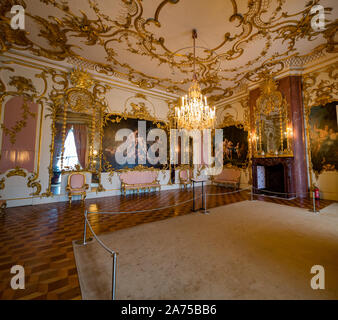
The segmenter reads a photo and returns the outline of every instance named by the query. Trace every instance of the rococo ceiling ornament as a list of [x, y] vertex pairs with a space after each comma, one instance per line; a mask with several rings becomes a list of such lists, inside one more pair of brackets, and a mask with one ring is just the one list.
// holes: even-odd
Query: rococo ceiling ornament
[[197, 36], [197, 32], [195, 29], [192, 31], [193, 45], [193, 79], [192, 84], [189, 89], [188, 95], [182, 97], [182, 103], [181, 107], [175, 107], [175, 115], [177, 122], [178, 128], [193, 129], [205, 129], [210, 128], [214, 126], [215, 118], [215, 107], [211, 108], [207, 103], [207, 97], [202, 95], [200, 87], [197, 78], [195, 66], [196, 56], [195, 57], [196, 46], [195, 44]]
[[[178, 28], [185, 20], [190, 1], [169, 0], [153, 1], [129, 0], [83, 0], [83, 8], [79, 10], [76, 1], [64, 0], [40, 0], [40, 5], [36, 6], [37, 0], [0, 1], [0, 52], [4, 53], [12, 49], [16, 51], [27, 51], [34, 55], [57, 61], [63, 61], [104, 75], [126, 80], [143, 89], [157, 89], [180, 95], [186, 92], [192, 61], [190, 53], [176, 50], [176, 44], [183, 40], [184, 32]], [[232, 1], [214, 0], [211, 4], [221, 10], [208, 10], [209, 1], [195, 0], [203, 15], [202, 21], [208, 19], [214, 23], [210, 33], [209, 49], [205, 50], [201, 46], [196, 62], [200, 84], [203, 84], [203, 94], [214, 104], [236, 94], [242, 85], [259, 82], [264, 79], [264, 70], [275, 76], [289, 68], [290, 62], [304, 63], [319, 58], [319, 54], [330, 57], [338, 52], [336, 37], [337, 31], [337, 19], [331, 19], [337, 14], [332, 0], [319, 0], [303, 1], [267, 0]], [[25, 16], [29, 30], [12, 29], [10, 24], [11, 18], [10, 10], [13, 4], [21, 4], [25, 9]], [[315, 15], [311, 10], [318, 5], [325, 6], [325, 29], [319, 32], [311, 27], [311, 22]], [[200, 15], [190, 16], [197, 25], [201, 22]], [[175, 19], [167, 19], [168, 14], [176, 14]], [[167, 71], [169, 67], [174, 75], [167, 77]]]

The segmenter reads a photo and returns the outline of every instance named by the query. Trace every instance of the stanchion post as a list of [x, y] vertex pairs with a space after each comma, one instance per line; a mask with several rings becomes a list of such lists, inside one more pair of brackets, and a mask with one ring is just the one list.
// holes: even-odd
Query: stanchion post
[[192, 181], [193, 189], [193, 207], [192, 211], [195, 212], [195, 192], [194, 185], [194, 181]]
[[313, 212], [315, 213], [319, 213], [319, 210], [316, 209], [315, 199], [316, 201], [315, 197], [315, 193], [313, 190]]
[[84, 225], [84, 232], [83, 245], [86, 245], [87, 244], [86, 240], [86, 236], [87, 220], [87, 210], [85, 210], [85, 214]]
[[116, 284], [117, 266], [117, 254], [115, 251], [112, 255], [113, 260], [112, 267], [112, 300], [115, 300], [116, 298]]
[[205, 187], [204, 195], [201, 195], [205, 197], [204, 200], [205, 198], [204, 203], [204, 214], [209, 214], [209, 211], [207, 211], [207, 194], [206, 189]]
[[204, 206], [204, 186], [203, 188], [204, 183], [202, 180], [202, 208], [206, 208]]
[[316, 212], [315, 203], [315, 194], [313, 191], [313, 212]]

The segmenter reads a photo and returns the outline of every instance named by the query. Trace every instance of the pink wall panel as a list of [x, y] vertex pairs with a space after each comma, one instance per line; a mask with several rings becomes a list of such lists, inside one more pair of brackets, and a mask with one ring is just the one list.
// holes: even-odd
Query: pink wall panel
[[[2, 132], [1, 156], [0, 163], [0, 172], [3, 173], [8, 170], [17, 167], [23, 168], [30, 172], [34, 172], [35, 147], [38, 115], [38, 104], [31, 102], [27, 102], [30, 112], [35, 113], [33, 118], [29, 113], [26, 122], [26, 126], [20, 130], [16, 135], [16, 140], [14, 144], [10, 141], [10, 136]], [[23, 120], [23, 111], [22, 106], [24, 102], [23, 97], [13, 97], [5, 104], [4, 111], [4, 119], [3, 123], [6, 128], [10, 129], [14, 127], [18, 121]]]

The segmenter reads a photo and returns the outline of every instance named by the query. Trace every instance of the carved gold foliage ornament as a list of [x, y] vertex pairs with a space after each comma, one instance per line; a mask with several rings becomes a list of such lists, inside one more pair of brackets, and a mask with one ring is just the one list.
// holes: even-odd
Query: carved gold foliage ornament
[[21, 76], [11, 76], [8, 84], [11, 86], [12, 86], [16, 87], [18, 94], [20, 94], [24, 92], [30, 92], [35, 93], [37, 92], [35, 87], [32, 82], [32, 80]]
[[223, 128], [229, 126], [236, 126], [238, 128], [243, 128], [244, 126], [243, 121], [241, 121], [235, 120], [232, 114], [227, 114], [229, 113], [225, 114], [222, 120], [218, 126], [219, 128]]
[[[338, 61], [321, 70], [314, 72], [308, 73], [303, 76], [304, 102], [306, 113], [310, 112], [311, 107], [321, 105], [325, 105], [336, 100], [338, 95]], [[320, 74], [327, 76], [325, 77], [320, 77]]]
[[[84, 0], [85, 5], [82, 11], [77, 9], [73, 2], [65, 0], [41, 0], [41, 12], [34, 10], [37, 0], [20, 1], [24, 5], [27, 18], [38, 31], [36, 32], [43, 41], [39, 41], [23, 30], [14, 30], [10, 29], [8, 13], [14, 1], [3, 1], [0, 5], [0, 50], [4, 52], [12, 48], [18, 50], [27, 50], [36, 55], [55, 60], [68, 60], [79, 65], [90, 66], [94, 71], [128, 80], [139, 87], [149, 89], [156, 87], [174, 93], [180, 94], [186, 91], [185, 85], [190, 82], [189, 75], [192, 69], [193, 59], [190, 51], [178, 52], [163, 33], [166, 13], [174, 7], [184, 8], [185, 2], [177, 0], [168, 0], [153, 2], [145, 2], [138, 0], [127, 0], [103, 1]], [[322, 34], [324, 42], [313, 49], [337, 52], [337, 45], [334, 38], [337, 31], [337, 21], [327, 21], [324, 32], [314, 31], [311, 27], [311, 7], [320, 4], [319, 0], [308, 1], [296, 12], [288, 13], [289, 7], [285, 0], [249, 0], [246, 5], [237, 6], [238, 0], [230, 0], [233, 12], [223, 19], [230, 25], [225, 25], [223, 35], [213, 47], [200, 53], [196, 59], [197, 71], [203, 94], [208, 94], [210, 102], [215, 102], [230, 96], [241, 81], [258, 81], [262, 79], [262, 71], [267, 70], [273, 74], [282, 71], [291, 55], [300, 56], [296, 41], [303, 40], [312, 41]], [[173, 77], [157, 75], [132, 62], [137, 57], [147, 57], [158, 66], [165, 65], [180, 76]], [[254, 56], [235, 66], [227, 62], [237, 61], [244, 56], [248, 47], [263, 42], [264, 43]], [[96, 47], [103, 55], [92, 61]], [[285, 42], [285, 47], [276, 49], [273, 42]], [[234, 86], [223, 86], [223, 81], [231, 81]], [[331, 8], [325, 8], [325, 13], [330, 13]], [[107, 14], [107, 8], [111, 8], [111, 12]], [[91, 51], [92, 55], [86, 55], [87, 51]], [[55, 14], [50, 16], [51, 8]], [[132, 59], [128, 59], [130, 53]]]
[[136, 104], [132, 102], [130, 104], [132, 108], [130, 112], [125, 115], [128, 116], [133, 116], [136, 118], [152, 118], [147, 108], [143, 102], [141, 102], [138, 104]]
[[38, 177], [39, 177], [37, 173], [33, 173], [30, 177], [28, 177], [27, 187], [30, 188], [36, 188], [36, 189], [31, 195], [35, 196], [40, 194], [41, 190], [41, 186], [40, 181], [37, 181]]
[[[227, 104], [219, 108], [223, 110], [221, 112], [218, 116], [219, 120], [217, 126], [219, 128], [223, 128], [229, 126], [235, 126], [239, 128], [243, 128], [247, 131], [249, 131], [250, 125], [250, 116], [248, 102], [248, 97], [246, 96], [246, 97], [241, 99], [237, 101], [241, 106], [243, 110], [243, 119], [239, 120], [238, 117], [238, 112], [236, 108], [231, 104]], [[219, 118], [222, 114], [222, 112], [225, 112], [223, 118]], [[237, 115], [232, 114], [231, 111], [235, 111]]]
[[84, 89], [80, 88], [72, 88], [67, 91], [67, 92], [66, 98], [68, 105], [72, 111], [77, 112], [88, 112], [88, 110], [92, 109], [94, 102], [94, 101], [90, 92], [88, 92]]
[[261, 88], [261, 94], [257, 100], [256, 105], [256, 109], [257, 113], [262, 113], [266, 115], [268, 115], [273, 111], [277, 111], [281, 108], [284, 101], [281, 92], [277, 90], [277, 85], [273, 79], [274, 78], [268, 78], [263, 84]]
[[16, 176], [26, 177], [27, 175], [27, 173], [21, 168], [17, 167], [14, 169], [9, 171], [6, 175], [7, 178], [11, 177]]
[[31, 112], [27, 103], [27, 99], [24, 99], [24, 101], [22, 105], [22, 118], [16, 121], [14, 126], [10, 128], [8, 128], [3, 124], [1, 124], [1, 128], [3, 129], [4, 134], [9, 136], [11, 144], [15, 144], [17, 135], [22, 129], [26, 127], [27, 123], [28, 116], [33, 117], [33, 118], [36, 116], [35, 113]]
[[82, 88], [85, 89], [89, 89], [94, 83], [93, 79], [92, 79], [91, 75], [86, 72], [82, 70], [75, 70], [70, 73], [70, 80], [72, 84], [76, 87]]

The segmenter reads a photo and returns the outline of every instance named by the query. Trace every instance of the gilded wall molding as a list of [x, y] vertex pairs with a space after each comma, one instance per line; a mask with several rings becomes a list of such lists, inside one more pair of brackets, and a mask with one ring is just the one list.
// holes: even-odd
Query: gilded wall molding
[[15, 176], [20, 176], [25, 178], [27, 175], [27, 173], [21, 168], [17, 167], [9, 171], [6, 175], [7, 179], [8, 178]]
[[3, 190], [5, 187], [5, 179], [4, 176], [1, 180], [0, 178], [0, 190]]
[[32, 175], [28, 177], [27, 187], [30, 188], [36, 188], [36, 190], [30, 195], [36, 196], [40, 194], [41, 190], [41, 186], [40, 181], [37, 181], [38, 177], [39, 177], [37, 173], [33, 173]]
[[[42, 80], [42, 89], [38, 91], [32, 80], [20, 75], [17, 75], [17, 71], [8, 65], [15, 64], [10, 60], [3, 60], [0, 69], [2, 76], [5, 72], [8, 74], [12, 74], [8, 76], [9, 81], [5, 84], [0, 76], [0, 88], [2, 92], [0, 95], [0, 118], [1, 118], [3, 107], [2, 107], [6, 99], [13, 97], [23, 97], [24, 101], [22, 108], [22, 114], [11, 128], [7, 128], [2, 122], [1, 127], [3, 134], [8, 135], [12, 144], [16, 143], [16, 136], [22, 129], [26, 127], [28, 117], [33, 117], [40, 118], [40, 122], [37, 121], [39, 127], [38, 136], [37, 160], [35, 163], [35, 168], [36, 172], [32, 173], [34, 177], [28, 179], [28, 184], [32, 184], [32, 187], [36, 188], [34, 195], [40, 194], [41, 188], [40, 182], [38, 181], [40, 166], [41, 139], [43, 110], [46, 99], [45, 95], [47, 90], [47, 85], [46, 74], [43, 70], [35, 74], [35, 78]], [[6, 179], [15, 176], [20, 176], [26, 178], [27, 174], [22, 168], [17, 167], [6, 173]], [[30, 112], [27, 102], [32, 102], [38, 104], [38, 115]]]

